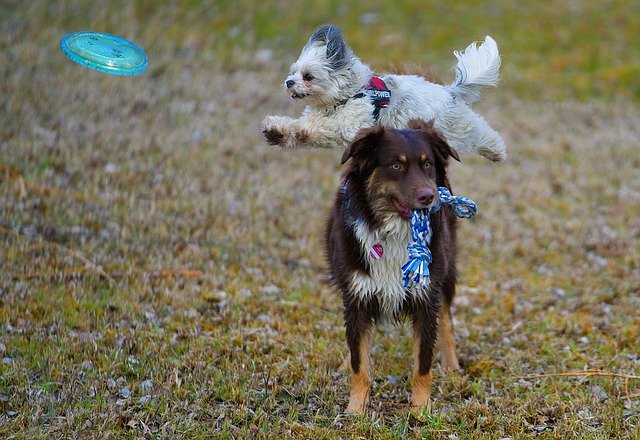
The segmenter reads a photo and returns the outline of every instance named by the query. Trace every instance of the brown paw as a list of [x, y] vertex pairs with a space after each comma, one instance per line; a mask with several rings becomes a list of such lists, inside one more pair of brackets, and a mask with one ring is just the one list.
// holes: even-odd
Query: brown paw
[[440, 362], [441, 370], [445, 373], [449, 373], [462, 372], [462, 368], [460, 366], [456, 356], [455, 354], [447, 356], [441, 356]]
[[422, 411], [426, 408], [430, 408], [430, 398], [431, 392], [432, 372], [427, 372], [429, 373], [414, 376], [413, 380], [411, 398], [411, 403], [412, 411], [417, 410]]
[[369, 397], [370, 383], [368, 379], [364, 378], [364, 374], [356, 375], [354, 377], [353, 386], [351, 391], [348, 405], [346, 409], [346, 413], [355, 414], [364, 414]]
[[351, 398], [347, 407], [345, 411], [347, 414], [351, 414], [360, 415], [364, 414], [365, 410], [366, 403], [366, 399], [360, 399], [356, 398], [356, 399]]
[[262, 132], [265, 137], [266, 141], [271, 145], [281, 145], [284, 139], [284, 134], [274, 129], [264, 129]]

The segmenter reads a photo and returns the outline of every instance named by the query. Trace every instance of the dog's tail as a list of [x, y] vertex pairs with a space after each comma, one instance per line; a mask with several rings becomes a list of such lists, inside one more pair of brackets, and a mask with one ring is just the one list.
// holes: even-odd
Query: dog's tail
[[462, 52], [456, 51], [454, 53], [458, 61], [455, 67], [455, 80], [449, 87], [453, 93], [462, 97], [469, 105], [480, 98], [480, 91], [482, 87], [494, 86], [498, 85], [499, 73], [501, 62], [497, 44], [490, 36], [486, 36], [485, 41], [477, 47], [475, 42], [471, 44]]

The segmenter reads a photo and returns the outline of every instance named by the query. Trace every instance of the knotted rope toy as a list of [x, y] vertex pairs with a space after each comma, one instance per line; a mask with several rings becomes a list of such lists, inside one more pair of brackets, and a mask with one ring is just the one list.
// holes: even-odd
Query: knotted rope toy
[[436, 212], [445, 204], [459, 218], [471, 218], [477, 213], [477, 205], [473, 201], [465, 197], [453, 196], [446, 187], [438, 187], [439, 196], [437, 202], [428, 208], [412, 211], [410, 220], [412, 240], [407, 246], [408, 254], [408, 260], [402, 267], [404, 287], [407, 288], [417, 284], [424, 288], [428, 287], [430, 283], [430, 275], [429, 266], [432, 262], [432, 254], [429, 247], [432, 235], [430, 215]]

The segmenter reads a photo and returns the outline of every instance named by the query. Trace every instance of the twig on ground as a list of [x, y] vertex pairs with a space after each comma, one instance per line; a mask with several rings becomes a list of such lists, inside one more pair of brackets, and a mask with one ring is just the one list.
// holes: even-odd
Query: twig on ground
[[[41, 237], [37, 237], [40, 243], [45, 243], [71, 255], [84, 263], [97, 272], [107, 280], [112, 288], [116, 283], [114, 279], [98, 265], [87, 258], [79, 251], [67, 247], [55, 242], [45, 240]], [[0, 232], [3, 232], [7, 234], [17, 236], [17, 237], [31, 239], [31, 238], [11, 229], [0, 226]]]
[[631, 394], [629, 391], [629, 380], [640, 380], [640, 376], [636, 375], [625, 374], [612, 372], [596, 369], [586, 369], [588, 370], [570, 372], [538, 374], [534, 375], [518, 376], [516, 377], [523, 379], [545, 378], [552, 377], [585, 377], [594, 376], [618, 378], [624, 379], [624, 388], [625, 396], [630, 400], [640, 395], [639, 393]]
[[549, 373], [532, 375], [518, 376], [518, 378], [530, 379], [535, 378], [555, 377], [562, 376], [567, 377], [596, 376], [600, 376], [622, 378], [629, 380], [631, 379], [636, 380], [640, 380], [640, 376], [636, 375], [632, 375], [617, 373], [594, 369], [589, 369], [587, 370], [571, 372]]
[[21, 199], [27, 198], [29, 190], [43, 196], [54, 195], [72, 199], [78, 201], [86, 201], [87, 197], [83, 194], [62, 189], [33, 183], [26, 180], [19, 170], [0, 163], [0, 173], [4, 173], [8, 178], [8, 179], [17, 181], [18, 189], [18, 197]]
[[198, 270], [180, 269], [175, 270], [161, 270], [153, 272], [150, 275], [155, 278], [170, 278], [174, 277], [181, 278], [198, 278], [204, 275], [202, 271]]

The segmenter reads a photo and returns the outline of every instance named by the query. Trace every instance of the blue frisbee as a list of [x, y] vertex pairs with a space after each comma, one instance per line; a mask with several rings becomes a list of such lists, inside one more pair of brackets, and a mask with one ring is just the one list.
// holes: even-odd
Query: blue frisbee
[[105, 33], [88, 31], [67, 34], [60, 40], [60, 47], [63, 53], [73, 61], [83, 66], [102, 72], [115, 75], [136, 75], [145, 71], [148, 66], [148, 61], [144, 50], [132, 42], [120, 37]]

